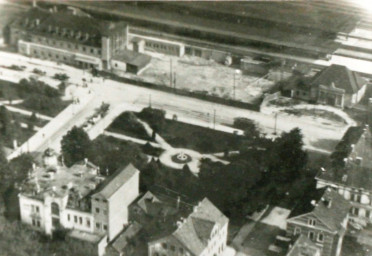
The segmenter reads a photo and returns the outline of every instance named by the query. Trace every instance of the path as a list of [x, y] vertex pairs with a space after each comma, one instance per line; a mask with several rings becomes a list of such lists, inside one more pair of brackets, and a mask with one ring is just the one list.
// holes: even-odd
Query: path
[[140, 139], [125, 135], [117, 133], [106, 131], [104, 131], [103, 135], [110, 136], [121, 140], [130, 141], [143, 145], [147, 144], [148, 143], [152, 146], [157, 148], [161, 148], [161, 146], [159, 144]]

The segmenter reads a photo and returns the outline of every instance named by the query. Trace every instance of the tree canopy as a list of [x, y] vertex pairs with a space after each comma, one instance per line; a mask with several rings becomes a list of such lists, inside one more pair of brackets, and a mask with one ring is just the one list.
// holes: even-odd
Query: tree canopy
[[82, 160], [87, 157], [92, 143], [87, 133], [81, 128], [74, 126], [67, 134], [63, 136], [61, 143], [61, 150], [64, 161], [67, 166], [71, 166], [78, 161]]

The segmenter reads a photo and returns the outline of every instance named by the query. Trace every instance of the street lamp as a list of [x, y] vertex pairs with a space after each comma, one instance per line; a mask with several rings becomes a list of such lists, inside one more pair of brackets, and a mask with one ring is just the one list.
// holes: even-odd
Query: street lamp
[[240, 75], [241, 73], [241, 71], [237, 69], [234, 71], [233, 80], [233, 97], [234, 101], [235, 99], [236, 94], [235, 96], [236, 81], [236, 75]]

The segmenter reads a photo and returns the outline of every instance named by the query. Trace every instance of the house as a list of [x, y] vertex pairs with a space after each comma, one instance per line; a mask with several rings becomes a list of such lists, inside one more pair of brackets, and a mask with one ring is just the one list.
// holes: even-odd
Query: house
[[361, 77], [358, 73], [350, 70], [345, 66], [333, 64], [330, 66], [325, 68], [317, 74], [309, 81], [305, 83], [300, 83], [291, 88], [291, 97], [320, 104], [325, 104], [341, 108], [350, 107], [356, 104], [361, 100], [365, 93], [367, 85], [367, 81]]
[[128, 207], [139, 194], [139, 172], [134, 166], [130, 165], [122, 169], [117, 170], [113, 175], [107, 178], [100, 175], [98, 168], [87, 160], [75, 164], [69, 168], [59, 165], [46, 165], [50, 162], [44, 162], [45, 167], [38, 167], [34, 165], [27, 179], [20, 185], [19, 202], [22, 222], [31, 226], [35, 229], [48, 235], [52, 235], [56, 231], [62, 228], [70, 230], [69, 236], [94, 245], [98, 251], [98, 255], [103, 255], [107, 243], [117, 236], [128, 223]]
[[228, 225], [228, 218], [221, 213], [209, 200], [205, 198], [194, 207], [192, 212], [188, 216], [177, 221], [173, 229], [166, 230], [161, 234], [152, 238], [148, 244], [148, 256], [173, 255], [184, 255], [207, 256], [222, 255], [226, 248]]
[[316, 176], [317, 184], [317, 188], [322, 188], [328, 186], [336, 191], [352, 204], [350, 219], [365, 227], [368, 223], [372, 223], [372, 136], [369, 127], [365, 127], [352, 127], [347, 131], [331, 156], [331, 165], [322, 169]]
[[321, 250], [317, 247], [315, 243], [310, 240], [306, 235], [301, 234], [295, 241], [294, 245], [290, 245], [290, 247], [286, 255], [287, 256], [299, 256], [303, 255], [310, 256], [321, 256]]
[[[94, 18], [76, 10], [51, 8], [51, 10], [47, 10], [34, 6], [24, 15], [14, 20], [7, 25], [8, 37], [6, 40], [9, 44], [16, 47], [19, 53], [31, 57], [50, 60], [76, 66], [84, 69], [111, 70], [112, 59], [117, 55], [121, 55], [123, 51], [127, 50], [128, 44], [128, 25], [124, 22], [112, 22]], [[145, 59], [149, 62], [149, 56]]]
[[293, 210], [287, 220], [287, 235], [290, 237], [295, 237], [301, 235], [307, 236], [321, 251], [321, 256], [339, 256], [341, 249], [344, 236], [346, 231], [348, 220], [348, 216], [350, 205], [341, 195], [329, 188], [317, 190], [311, 201], [305, 200]]

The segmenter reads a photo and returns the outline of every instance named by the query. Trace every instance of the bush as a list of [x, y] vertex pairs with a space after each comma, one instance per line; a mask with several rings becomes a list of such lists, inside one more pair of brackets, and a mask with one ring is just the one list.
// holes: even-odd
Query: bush
[[147, 133], [144, 127], [137, 119], [137, 118], [134, 113], [130, 112], [125, 112], [120, 115], [120, 116], [116, 118], [114, 122], [111, 124], [110, 129], [114, 130], [123, 131], [125, 134], [146, 140], [151, 140], [150, 136]]
[[165, 116], [166, 112], [164, 110], [151, 108], [152, 107], [146, 107], [148, 108], [144, 108], [138, 115], [141, 119], [145, 120], [151, 127], [151, 128], [157, 132], [161, 131], [163, 128], [165, 121]]

